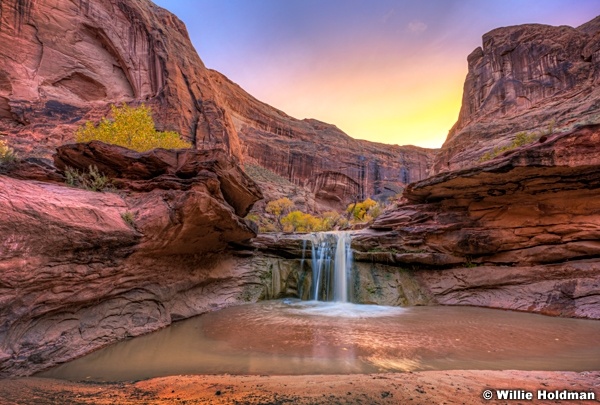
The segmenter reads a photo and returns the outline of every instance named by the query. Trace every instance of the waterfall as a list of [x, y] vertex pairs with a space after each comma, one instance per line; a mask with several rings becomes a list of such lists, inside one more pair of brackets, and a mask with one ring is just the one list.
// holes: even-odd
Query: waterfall
[[349, 232], [322, 232], [310, 234], [311, 246], [312, 270], [312, 283], [310, 296], [312, 300], [325, 301], [346, 302], [350, 301], [349, 292], [352, 261], [351, 237]]

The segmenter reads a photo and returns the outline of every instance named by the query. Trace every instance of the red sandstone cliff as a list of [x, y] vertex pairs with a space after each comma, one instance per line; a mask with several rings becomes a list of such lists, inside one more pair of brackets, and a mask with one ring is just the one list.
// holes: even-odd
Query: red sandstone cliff
[[333, 126], [312, 120], [297, 120], [255, 99], [220, 74], [206, 69], [190, 42], [185, 26], [176, 16], [146, 0], [107, 0], [57, 1], [5, 0], [0, 5], [0, 133], [8, 136], [11, 144], [24, 157], [34, 155], [48, 157], [54, 147], [72, 141], [74, 130], [86, 120], [97, 120], [108, 113], [110, 103], [145, 103], [153, 108], [158, 129], [176, 130], [200, 149], [220, 148], [236, 158], [267, 168], [297, 185], [304, 186], [325, 206], [342, 207], [351, 200], [377, 195], [384, 197], [395, 194], [407, 184], [427, 177], [434, 151], [413, 147], [399, 147], [354, 140]]
[[436, 150], [409, 146], [385, 145], [352, 138], [333, 125], [310, 119], [299, 120], [255, 99], [234, 83], [218, 72], [210, 71], [211, 76], [221, 95], [226, 109], [231, 115], [241, 141], [246, 163], [259, 165], [276, 173], [294, 184], [308, 188], [315, 196], [317, 205], [324, 207], [341, 208], [357, 198], [376, 197], [384, 199], [400, 192], [407, 184], [427, 178]]
[[468, 73], [465, 81], [462, 105], [458, 121], [451, 130], [434, 164], [434, 173], [467, 167], [478, 161], [481, 156], [495, 147], [509, 144], [521, 130], [533, 133], [568, 131], [578, 125], [600, 123], [600, 16], [577, 28], [562, 26], [557, 27], [537, 24], [530, 24], [494, 29], [482, 37], [483, 47], [476, 48], [468, 57]]
[[[581, 127], [569, 133], [555, 135], [542, 142], [527, 145], [472, 168], [443, 173], [410, 185], [404, 192], [405, 203], [395, 210], [380, 216], [370, 228], [355, 235], [358, 259], [414, 267], [414, 278], [440, 304], [486, 306], [566, 316], [600, 319], [600, 159], [599, 153], [600, 125]], [[368, 253], [375, 246], [383, 253]]]
[[32, 154], [48, 155], [52, 148], [72, 140], [74, 131], [84, 120], [100, 118], [108, 113], [110, 104], [124, 102], [145, 103], [152, 107], [159, 127], [179, 132], [201, 149], [220, 148], [241, 159], [238, 139], [230, 119], [220, 105], [217, 91], [212, 84], [207, 70], [193, 48], [184, 25], [178, 18], [147, 0], [101, 0], [61, 1], [4, 0], [0, 5], [0, 132], [9, 135], [12, 144], [24, 156]]
[[256, 186], [224, 152], [219, 150], [155, 150], [143, 153], [97, 142], [60, 147], [55, 157], [56, 166], [63, 168], [67, 165], [82, 170], [93, 164], [111, 176], [114, 192], [99, 193], [66, 186], [59, 172], [34, 172], [36, 181], [26, 179], [28, 171], [16, 169], [21, 179], [0, 175], [0, 376], [27, 375], [50, 365], [73, 358], [120, 339], [157, 330], [177, 320], [229, 305], [258, 298], [259, 275], [251, 266], [240, 264], [230, 244], [241, 243], [256, 235], [250, 225], [242, 219], [261, 196]]

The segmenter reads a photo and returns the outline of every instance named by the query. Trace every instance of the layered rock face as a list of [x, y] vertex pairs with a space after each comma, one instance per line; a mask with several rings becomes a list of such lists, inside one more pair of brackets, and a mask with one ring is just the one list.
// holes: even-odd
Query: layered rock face
[[369, 197], [384, 198], [397, 194], [408, 184], [427, 177], [436, 151], [412, 146], [385, 145], [351, 138], [333, 125], [310, 119], [298, 120], [255, 99], [234, 83], [218, 72], [210, 71], [211, 76], [221, 95], [227, 110], [231, 115], [241, 141], [246, 164], [255, 164], [268, 169], [294, 184], [311, 190], [315, 197], [316, 207], [322, 209], [343, 209], [350, 202]]
[[[571, 133], [557, 135], [518, 149], [472, 168], [441, 174], [411, 185], [404, 191], [404, 201], [399, 207], [380, 215], [369, 228], [351, 233], [354, 256], [352, 293], [356, 302], [391, 305], [468, 305], [517, 310], [560, 316], [600, 319], [600, 157], [597, 152], [600, 139], [600, 125], [579, 128]], [[311, 286], [310, 238], [288, 234], [259, 235], [253, 243], [263, 256], [271, 275], [266, 277], [268, 298], [302, 297]]]
[[409, 186], [404, 194], [405, 204], [377, 219], [371, 228], [357, 233], [354, 238], [358, 259], [416, 268], [414, 274], [423, 287], [433, 295], [438, 303], [453, 305], [477, 305], [537, 312], [555, 315], [600, 319], [600, 158], [597, 147], [600, 140], [600, 125], [581, 128], [567, 134], [556, 135], [535, 144], [526, 146], [473, 168], [441, 174]]
[[[341, 208], [357, 198], [379, 195], [383, 198], [397, 193], [407, 184], [426, 177], [433, 158], [433, 151], [412, 147], [393, 147], [354, 140], [333, 126], [311, 120], [300, 121], [256, 100], [219, 73], [206, 69], [191, 44], [184, 24], [172, 14], [148, 1], [118, 0], [53, 1], [7, 0], [0, 5], [0, 134], [8, 136], [11, 145], [23, 156], [50, 157], [53, 147], [72, 141], [75, 130], [87, 120], [97, 121], [108, 114], [110, 105], [119, 103], [146, 104], [152, 108], [158, 129], [177, 131], [199, 149], [222, 149], [232, 156], [271, 170], [297, 186], [305, 187], [312, 194], [301, 203], [315, 209], [314, 199], [323, 208]], [[242, 150], [237, 131], [244, 141]]]
[[473, 51], [468, 58], [468, 73], [465, 81], [462, 105], [458, 121], [450, 131], [441, 151], [435, 160], [434, 173], [464, 168], [470, 166], [484, 154], [497, 146], [508, 144], [520, 132], [525, 131], [534, 134], [571, 131], [576, 125], [600, 123], [600, 21], [599, 17], [577, 28], [565, 26], [556, 27], [536, 24], [529, 24], [495, 29], [483, 36], [483, 46]]
[[53, 147], [72, 140], [74, 130], [86, 120], [97, 120], [109, 112], [109, 105], [115, 103], [145, 103], [153, 108], [155, 119], [160, 129], [175, 130], [201, 149], [221, 149], [241, 159], [238, 139], [230, 119], [220, 105], [218, 91], [213, 87], [207, 70], [193, 48], [184, 25], [178, 18], [149, 1], [113, 0], [51, 1], [5, 0], [0, 6], [0, 131], [10, 137], [12, 145], [24, 155], [48, 156]]
[[55, 181], [61, 175], [57, 172], [45, 182], [0, 176], [0, 376], [24, 375], [73, 358], [120, 339], [145, 333], [161, 328], [176, 320], [237, 303], [255, 300], [260, 296], [258, 273], [241, 260], [231, 245], [245, 242], [256, 234], [242, 218], [262, 194], [224, 151], [157, 150], [141, 154], [123, 148], [94, 142], [60, 148], [55, 158], [57, 167], [69, 166], [83, 170], [93, 163], [112, 177], [115, 191], [100, 193], [68, 187]]

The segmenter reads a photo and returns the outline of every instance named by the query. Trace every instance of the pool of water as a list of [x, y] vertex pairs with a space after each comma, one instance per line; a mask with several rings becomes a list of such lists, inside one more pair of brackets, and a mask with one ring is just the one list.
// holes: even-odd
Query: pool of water
[[176, 323], [161, 331], [118, 343], [42, 373], [37, 376], [72, 380], [105, 381], [122, 381], [181, 374], [340, 374], [465, 369], [561, 370], [568, 371], [600, 370], [600, 321], [549, 317], [540, 315], [471, 307], [415, 307], [405, 308], [290, 300], [279, 300], [233, 307]]

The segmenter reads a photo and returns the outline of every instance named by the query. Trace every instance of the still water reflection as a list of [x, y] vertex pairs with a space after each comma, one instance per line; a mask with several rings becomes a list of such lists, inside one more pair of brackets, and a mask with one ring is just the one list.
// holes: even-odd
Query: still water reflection
[[120, 381], [181, 374], [331, 374], [397, 372], [419, 370], [477, 369], [558, 370], [582, 371], [600, 369], [600, 321], [553, 318], [539, 315], [470, 307], [418, 307], [404, 308], [289, 300], [282, 300], [234, 307], [179, 322], [163, 330], [116, 344], [43, 373], [38, 376], [77, 380], [100, 381]]

